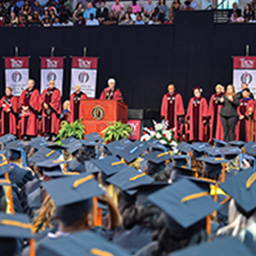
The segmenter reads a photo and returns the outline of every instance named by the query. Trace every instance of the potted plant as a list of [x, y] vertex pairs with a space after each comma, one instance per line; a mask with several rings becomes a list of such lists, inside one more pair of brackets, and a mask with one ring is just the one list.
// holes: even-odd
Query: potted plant
[[131, 128], [128, 124], [124, 123], [120, 122], [122, 121], [116, 121], [118, 122], [110, 123], [107, 128], [102, 131], [103, 134], [104, 132], [104, 142], [107, 143], [109, 142], [121, 140], [123, 138], [129, 138], [129, 137], [132, 133], [133, 132]]
[[77, 139], [83, 139], [85, 131], [85, 128], [83, 124], [82, 123], [82, 118], [79, 120], [77, 120], [72, 123], [69, 123], [65, 121], [62, 122], [60, 126], [61, 126], [61, 129], [60, 129], [56, 138], [59, 141], [63, 140], [68, 137], [72, 137], [71, 136]]

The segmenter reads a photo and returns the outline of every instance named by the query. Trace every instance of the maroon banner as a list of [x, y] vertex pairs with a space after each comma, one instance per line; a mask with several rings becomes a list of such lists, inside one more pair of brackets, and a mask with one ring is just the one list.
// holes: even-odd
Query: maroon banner
[[97, 69], [97, 66], [98, 58], [92, 57], [72, 57], [72, 68], [89, 69]]

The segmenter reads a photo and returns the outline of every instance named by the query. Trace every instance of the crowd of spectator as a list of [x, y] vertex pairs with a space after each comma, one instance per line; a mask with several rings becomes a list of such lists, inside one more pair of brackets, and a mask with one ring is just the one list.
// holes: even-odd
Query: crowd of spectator
[[95, 0], [91, 2], [84, 1], [78, 2], [73, 9], [74, 2], [71, 0], [0, 0], [0, 26], [13, 27], [42, 26], [47, 27], [70, 26], [84, 26], [111, 25], [115, 24], [122, 25], [135, 25], [172, 23], [177, 12], [181, 10], [188, 11], [194, 10], [197, 8], [197, 4], [191, 0], [187, 0], [183, 3], [178, 0], [173, 0], [169, 7], [165, 2], [165, 0], [159, 0], [158, 4], [150, 0], [146, 0], [142, 7], [136, 0], [132, 0], [132, 3], [126, 7], [118, 0], [111, 6], [107, 7], [105, 0]]
[[229, 22], [232, 23], [254, 23], [256, 22], [255, 18], [256, 8], [256, 0], [253, 0], [253, 2], [246, 4], [243, 11], [239, 8], [237, 3], [233, 3], [233, 8], [229, 13]]
[[[161, 0], [157, 3], [151, 0], [147, 0], [141, 6], [136, 0], [132, 0], [131, 4], [125, 7], [123, 3], [118, 0], [111, 6], [106, 4], [105, 0], [94, 0], [88, 2], [84, 0], [80, 2], [74, 2], [78, 0], [0, 0], [0, 26], [13, 27], [41, 26], [48, 27], [71, 26], [80, 26], [117, 25], [137, 25], [170, 24], [174, 21], [175, 15], [178, 11], [192, 11], [197, 9], [197, 5], [195, 1], [191, 0], [185, 0], [181, 4], [180, 0], [173, 0], [172, 4], [166, 5], [165, 0]], [[252, 4], [247, 4], [243, 11], [239, 9], [237, 3], [233, 3], [233, 8], [229, 13], [229, 23], [255, 22], [256, 0], [253, 0]]]

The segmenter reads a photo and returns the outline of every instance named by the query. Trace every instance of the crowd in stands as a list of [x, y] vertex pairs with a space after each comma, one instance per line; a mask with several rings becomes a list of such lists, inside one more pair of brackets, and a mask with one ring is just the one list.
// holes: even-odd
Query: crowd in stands
[[142, 6], [136, 0], [132, 0], [132, 3], [126, 7], [118, 0], [116, 0], [114, 4], [108, 8], [104, 0], [88, 2], [78, 2], [74, 7], [74, 2], [70, 0], [10, 0], [12, 1], [4, 0], [0, 2], [0, 26], [13, 27], [44, 26], [44, 27], [73, 26], [77, 26], [112, 25], [116, 24], [121, 25], [135, 25], [172, 23], [176, 12], [182, 10], [186, 11], [197, 10], [197, 4], [192, 0], [187, 0], [182, 3], [178, 0], [173, 0], [172, 5], [167, 5], [164, 0], [159, 0], [159, 3], [148, 0]]
[[246, 4], [243, 11], [239, 8], [237, 3], [233, 3], [233, 8], [229, 13], [229, 22], [232, 23], [252, 23], [256, 22], [255, 20], [256, 6], [256, 1], [254, 0], [253, 1], [253, 2]]

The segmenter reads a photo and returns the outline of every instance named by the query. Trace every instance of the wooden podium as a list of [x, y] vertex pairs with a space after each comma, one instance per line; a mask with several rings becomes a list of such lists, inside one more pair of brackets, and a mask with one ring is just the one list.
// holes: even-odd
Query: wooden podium
[[128, 110], [127, 105], [119, 101], [115, 100], [103, 100], [89, 99], [81, 100], [81, 117], [84, 117], [82, 122], [85, 127], [85, 133], [88, 134], [94, 132], [98, 132], [102, 136], [101, 132], [112, 122], [121, 120], [123, 122], [127, 122]]

